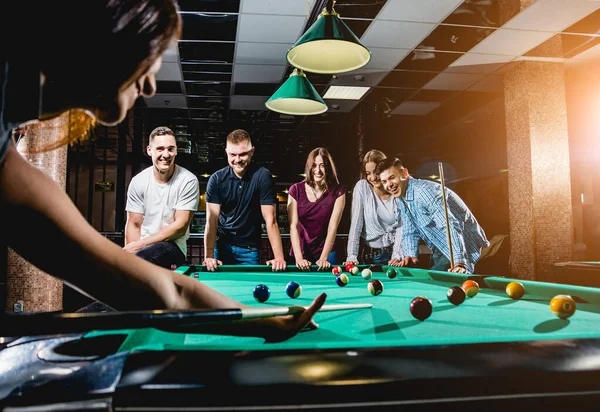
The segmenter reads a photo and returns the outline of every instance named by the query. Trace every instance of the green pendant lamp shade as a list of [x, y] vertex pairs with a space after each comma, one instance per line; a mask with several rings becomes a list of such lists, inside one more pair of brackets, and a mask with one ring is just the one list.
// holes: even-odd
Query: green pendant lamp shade
[[359, 40], [350, 29], [342, 20], [336, 12], [324, 9], [315, 22], [294, 45], [287, 53], [286, 57], [288, 62], [293, 66], [312, 73], [333, 74], [342, 73], [358, 69], [366, 65], [371, 60], [371, 53]]
[[290, 115], [312, 115], [324, 113], [328, 109], [327, 105], [301, 70], [295, 69], [291, 75], [265, 103], [266, 107], [271, 110], [277, 112]]

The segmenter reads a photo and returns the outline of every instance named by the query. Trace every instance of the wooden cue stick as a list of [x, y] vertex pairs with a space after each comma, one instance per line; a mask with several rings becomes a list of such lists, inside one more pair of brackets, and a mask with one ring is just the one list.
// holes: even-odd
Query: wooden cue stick
[[[49, 334], [72, 333], [83, 333], [95, 330], [107, 330], [153, 328], [175, 331], [179, 328], [189, 328], [195, 325], [233, 321], [237, 320], [263, 318], [293, 314], [308, 308], [300, 306], [288, 307], [257, 307], [222, 309], [214, 309], [179, 311], [162, 310], [150, 311], [137, 311], [82, 313], [22, 313], [16, 314], [8, 312], [0, 315], [0, 337], [36, 336]], [[322, 306], [319, 312], [356, 309], [371, 308], [373, 304], [332, 304]]]
[[445, 191], [445, 185], [444, 180], [443, 167], [442, 162], [438, 162], [439, 171], [441, 184], [442, 188], [442, 192], [446, 223], [447, 235], [447, 239], [449, 247], [450, 253], [450, 259], [451, 269], [455, 268], [454, 267], [454, 261], [452, 244], [451, 237], [449, 221], [449, 216], [448, 212], [447, 201]]

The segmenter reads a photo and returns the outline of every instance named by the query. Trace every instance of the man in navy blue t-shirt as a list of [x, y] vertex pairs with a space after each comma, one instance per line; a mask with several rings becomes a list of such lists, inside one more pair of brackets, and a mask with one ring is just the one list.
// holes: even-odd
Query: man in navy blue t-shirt
[[226, 150], [229, 165], [213, 174], [208, 181], [206, 193], [207, 217], [204, 237], [205, 257], [203, 264], [212, 272], [221, 264], [236, 264], [259, 265], [259, 247], [261, 236], [261, 224], [264, 219], [274, 258], [267, 262], [276, 271], [286, 269], [280, 233], [276, 218], [276, 199], [271, 172], [265, 168], [250, 164], [254, 151], [250, 136], [245, 130], [238, 129], [227, 135]]

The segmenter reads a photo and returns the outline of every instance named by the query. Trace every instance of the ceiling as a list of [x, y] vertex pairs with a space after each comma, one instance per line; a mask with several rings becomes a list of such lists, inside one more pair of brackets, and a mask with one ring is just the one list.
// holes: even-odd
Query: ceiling
[[[373, 55], [369, 64], [359, 70], [335, 76], [305, 73], [322, 97], [331, 85], [366, 86], [370, 89], [360, 100], [326, 100], [329, 110], [320, 116], [288, 116], [269, 111], [263, 104], [288, 77], [293, 69], [286, 62], [285, 53], [311, 24], [326, 4], [326, 0], [179, 0], [184, 27], [183, 37], [176, 47], [167, 52], [163, 66], [157, 77], [157, 94], [152, 98], [139, 100], [135, 110], [144, 117], [148, 130], [159, 125], [168, 125], [175, 129], [183, 146], [189, 144], [189, 150], [198, 164], [224, 165], [224, 138], [234, 128], [245, 128], [250, 132], [265, 161], [286, 153], [294, 155], [304, 162], [302, 155], [321, 143], [319, 135], [348, 135], [348, 122], [360, 115], [396, 120], [405, 125], [420, 125], [421, 133], [435, 133], [435, 130], [421, 128], [436, 117], [435, 127], [440, 128], [502, 97], [502, 74], [524, 60], [537, 60], [575, 64], [599, 61], [600, 57], [600, 0], [338, 0], [333, 8]], [[345, 141], [324, 140], [331, 146]]]

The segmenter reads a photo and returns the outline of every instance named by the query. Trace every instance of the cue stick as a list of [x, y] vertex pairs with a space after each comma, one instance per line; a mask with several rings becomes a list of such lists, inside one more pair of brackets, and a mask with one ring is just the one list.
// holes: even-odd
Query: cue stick
[[447, 239], [449, 247], [450, 253], [450, 257], [451, 271], [454, 267], [454, 261], [452, 244], [451, 237], [449, 221], [449, 216], [448, 212], [447, 201], [445, 191], [445, 185], [444, 180], [443, 167], [442, 162], [438, 162], [439, 171], [442, 190], [443, 202], [444, 207], [446, 224], [447, 234]]
[[[153, 328], [177, 332], [179, 328], [192, 332], [191, 327], [215, 323], [226, 322], [245, 319], [255, 319], [294, 314], [306, 309], [308, 307], [296, 306], [282, 307], [275, 306], [271, 307], [254, 307], [223, 309], [214, 309], [179, 311], [162, 310], [150, 311], [136, 311], [81, 313], [8, 313], [0, 314], [0, 337], [9, 337], [51, 335], [66, 333], [85, 333], [97, 330], [107, 330]], [[319, 312], [371, 308], [373, 304], [333, 304], [322, 306]]]

